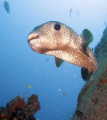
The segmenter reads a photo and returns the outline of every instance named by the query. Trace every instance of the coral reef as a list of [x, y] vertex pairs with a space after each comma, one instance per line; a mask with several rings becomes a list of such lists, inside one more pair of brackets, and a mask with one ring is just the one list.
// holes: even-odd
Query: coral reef
[[78, 97], [78, 102], [77, 107], [74, 114], [72, 118], [72, 120], [107, 120], [107, 28], [106, 28], [103, 33], [101, 40], [95, 48], [94, 52], [97, 59], [98, 64], [98, 68], [96, 72], [95, 73], [91, 75], [90, 79], [87, 81], [86, 82], [83, 88], [82, 88], [80, 93]]
[[34, 114], [38, 111], [40, 110], [40, 102], [38, 100], [38, 95], [36, 94], [37, 95], [32, 94], [32, 96], [28, 98], [28, 101], [26, 105], [26, 101], [25, 103], [24, 98], [21, 96], [16, 96], [16, 98], [11, 100], [9, 103], [7, 103], [6, 107], [0, 107], [0, 120], [36, 120], [36, 118], [34, 118]]

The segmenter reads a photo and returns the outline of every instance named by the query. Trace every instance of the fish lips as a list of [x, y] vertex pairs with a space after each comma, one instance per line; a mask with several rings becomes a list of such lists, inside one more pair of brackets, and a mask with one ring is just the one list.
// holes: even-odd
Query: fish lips
[[28, 41], [29, 45], [32, 49], [34, 51], [38, 53], [43, 54], [47, 51], [47, 49], [42, 47], [39, 41], [40, 41], [39, 38], [40, 38], [39, 35], [40, 34], [30, 33], [28, 37]]
[[28, 41], [29, 45], [32, 49], [33, 51], [38, 52], [39, 52], [39, 48], [40, 46], [41, 45], [37, 44], [37, 40], [39, 40], [39, 34], [31, 33], [28, 35]]
[[39, 38], [39, 34], [35, 34], [31, 33], [33, 34], [29, 34], [28, 39], [28, 43], [30, 43], [30, 41], [35, 40]]

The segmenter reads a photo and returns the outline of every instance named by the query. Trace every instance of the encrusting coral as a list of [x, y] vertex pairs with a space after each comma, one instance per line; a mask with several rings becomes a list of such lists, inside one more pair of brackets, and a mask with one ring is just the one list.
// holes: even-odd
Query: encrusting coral
[[26, 105], [26, 101], [25, 103], [24, 98], [21, 96], [16, 96], [16, 98], [11, 100], [9, 103], [7, 103], [6, 107], [0, 107], [0, 120], [36, 120], [36, 118], [34, 116], [35, 113], [40, 110], [40, 102], [38, 100], [38, 95], [36, 94], [35, 96], [33, 93], [31, 97], [28, 97], [28, 101]]

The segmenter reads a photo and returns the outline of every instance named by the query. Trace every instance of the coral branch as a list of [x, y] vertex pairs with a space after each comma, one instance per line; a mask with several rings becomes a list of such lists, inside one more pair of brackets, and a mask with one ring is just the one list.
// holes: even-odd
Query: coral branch
[[26, 102], [25, 102], [23, 97], [21, 96], [16, 96], [16, 98], [11, 100], [9, 103], [8, 102], [5, 108], [4, 107], [0, 107], [0, 120], [4, 120], [2, 119], [9, 120], [36, 120], [36, 118], [34, 118], [34, 114], [38, 111], [40, 110], [40, 102], [38, 100], [38, 95], [36, 95], [32, 94], [32, 96], [28, 98], [28, 102], [26, 105]]

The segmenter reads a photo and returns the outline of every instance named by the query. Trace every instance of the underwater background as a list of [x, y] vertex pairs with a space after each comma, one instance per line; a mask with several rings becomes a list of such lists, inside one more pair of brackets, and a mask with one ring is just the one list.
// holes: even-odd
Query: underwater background
[[[1, 7], [0, 8], [0, 106], [5, 106], [7, 102], [8, 102], [13, 98], [18, 95], [23, 95], [25, 92], [25, 101], [32, 94], [38, 94], [38, 98], [41, 106], [41, 110], [36, 113], [34, 116], [40, 120], [70, 120], [75, 110], [77, 103], [78, 95], [81, 89], [85, 83], [81, 77], [80, 70], [81, 68], [66, 62], [59, 68], [56, 67], [54, 57], [46, 55], [39, 54], [33, 51], [28, 44], [27, 39], [29, 32], [35, 27], [44, 23], [48, 21], [58, 21], [67, 25], [71, 27], [74, 31], [80, 35], [85, 28], [89, 29], [93, 33], [94, 39], [90, 46], [91, 48], [95, 48], [95, 47], [102, 37], [103, 31], [105, 29], [107, 20], [107, 1], [105, 0], [49, 0], [20, 0], [16, 1], [10, 0], [7, 1], [10, 7], [10, 14], [8, 14], [4, 8], [4, 1], [2, 0], [0, 2]], [[31, 88], [26, 86], [30, 84]]]

